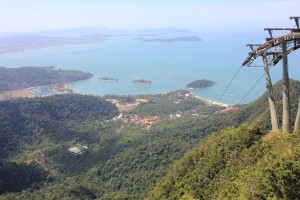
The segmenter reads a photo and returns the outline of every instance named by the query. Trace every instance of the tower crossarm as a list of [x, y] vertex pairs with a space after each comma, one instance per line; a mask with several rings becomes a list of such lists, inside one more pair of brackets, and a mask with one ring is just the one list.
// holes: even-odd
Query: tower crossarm
[[242, 66], [250, 66], [252, 63], [256, 58], [264, 53], [269, 51], [273, 48], [283, 44], [284, 43], [290, 43], [292, 42], [294, 44], [290, 52], [294, 51], [292, 50], [294, 47], [294, 50], [299, 48], [300, 40], [300, 32], [298, 31], [291, 31], [291, 33], [281, 36], [280, 36], [264, 42], [263, 44], [248, 54], [248, 56], [242, 64]]
[[[275, 66], [282, 58], [282, 54], [278, 54], [272, 61], [272, 65]], [[287, 54], [289, 54], [296, 50], [300, 48], [300, 43], [298, 44], [297, 45], [292, 47], [287, 50]]]

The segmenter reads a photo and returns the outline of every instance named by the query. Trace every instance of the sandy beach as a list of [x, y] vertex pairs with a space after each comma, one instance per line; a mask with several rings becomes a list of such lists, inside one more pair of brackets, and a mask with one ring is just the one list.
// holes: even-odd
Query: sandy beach
[[216, 105], [222, 107], [231, 107], [231, 105], [219, 102], [214, 101], [204, 98], [197, 96], [194, 95], [194, 97], [203, 101], [207, 103], [212, 105]]
[[[40, 87], [41, 86], [37, 87], [33, 87], [19, 90], [15, 90], [2, 93], [0, 93], [0, 101], [13, 99], [22, 98], [29, 98], [33, 97], [32, 93], [32, 89], [36, 89]], [[111, 101], [114, 104], [119, 108], [121, 112], [125, 111], [130, 110], [139, 105], [140, 103], [145, 101], [146, 100], [137, 99], [135, 102], [126, 104], [122, 104], [117, 100], [111, 100], [111, 99], [107, 101]], [[70, 90], [69, 90], [64, 83], [63, 86], [62, 86], [58, 84], [52, 84], [54, 85], [49, 85], [52, 90], [57, 94], [70, 93], [77, 93], [76, 91]], [[218, 102], [208, 99], [194, 95], [192, 96], [196, 98], [207, 103], [207, 104], [214, 105], [222, 107], [231, 107], [231, 105], [224, 103]]]

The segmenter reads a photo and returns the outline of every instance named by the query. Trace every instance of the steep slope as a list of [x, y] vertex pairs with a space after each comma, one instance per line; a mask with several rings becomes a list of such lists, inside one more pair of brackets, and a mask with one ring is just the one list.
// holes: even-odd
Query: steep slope
[[237, 129], [232, 128], [215, 133], [211, 135], [195, 148], [184, 156], [185, 157], [175, 163], [167, 175], [154, 189], [150, 194], [147, 199], [298, 199], [300, 195], [300, 136], [293, 134], [285, 134], [269, 135], [262, 138], [262, 134], [257, 130], [252, 130], [244, 126]]
[[[156, 186], [148, 196], [147, 199], [266, 199], [270, 198], [281, 199], [298, 199], [300, 196], [300, 150], [300, 136], [293, 134], [281, 134], [275, 135], [271, 133], [263, 137], [270, 129], [270, 120], [266, 94], [250, 104], [242, 107], [237, 111], [228, 114], [227, 119], [236, 123], [244, 121], [248, 122], [250, 126], [243, 126], [236, 129], [232, 128], [214, 133], [198, 145], [172, 166], [172, 168], [164, 178]], [[299, 82], [295, 81], [291, 81], [291, 115], [292, 123], [295, 118], [300, 91]], [[280, 120], [282, 119], [281, 90], [281, 84], [280, 82], [275, 85], [275, 92]]]
[[[240, 124], [240, 122], [245, 123], [245, 122], [249, 123], [254, 127], [258, 127], [263, 130], [271, 130], [271, 122], [268, 101], [268, 96], [266, 92], [265, 94], [260, 97], [256, 100], [248, 104], [241, 107], [236, 111], [229, 113], [227, 117], [228, 121], [235, 121], [230, 123]], [[299, 100], [300, 92], [300, 81], [290, 80], [291, 112], [291, 118], [292, 126], [296, 117]], [[274, 95], [276, 100], [276, 104], [278, 111], [279, 121], [281, 125], [282, 119], [282, 82], [280, 81], [274, 85]]]

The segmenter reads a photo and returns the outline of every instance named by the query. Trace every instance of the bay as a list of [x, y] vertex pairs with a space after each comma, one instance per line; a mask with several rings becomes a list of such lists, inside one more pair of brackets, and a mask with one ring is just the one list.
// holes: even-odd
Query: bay
[[[208, 79], [217, 82], [214, 87], [192, 91], [195, 95], [215, 101], [218, 101], [220, 97], [239, 68], [246, 57], [249, 50], [245, 45], [250, 42], [261, 41], [261, 35], [253, 36], [246, 36], [242, 34], [219, 34], [215, 33], [196, 33], [204, 40], [199, 42], [191, 41], [166, 43], [168, 42], [144, 42], [136, 39], [136, 36], [132, 36], [116, 37], [102, 43], [50, 47], [0, 55], [0, 65], [8, 67], [35, 66], [54, 66], [61, 69], [73, 69], [91, 73], [95, 76], [89, 79], [76, 82], [70, 87], [75, 91], [86, 94], [104, 95], [109, 94], [128, 95], [165, 93], [184, 88], [190, 82], [201, 79]], [[249, 90], [258, 80], [263, 74], [263, 68], [242, 68], [221, 100], [221, 102], [229, 104], [235, 104], [243, 100], [241, 103], [247, 103], [254, 100], [265, 92], [265, 82], [263, 77], [246, 98], [242, 99]], [[289, 61], [290, 73], [291, 78], [300, 80], [299, 59], [299, 51], [291, 54]], [[271, 69], [273, 83], [281, 78], [281, 62], [277, 66]], [[138, 79], [144, 79], [153, 81], [151, 85], [143, 85], [133, 84], [132, 81]], [[119, 82], [102, 82], [97, 79], [100, 77], [110, 77], [117, 78]], [[259, 60], [254, 64], [261, 65]]]

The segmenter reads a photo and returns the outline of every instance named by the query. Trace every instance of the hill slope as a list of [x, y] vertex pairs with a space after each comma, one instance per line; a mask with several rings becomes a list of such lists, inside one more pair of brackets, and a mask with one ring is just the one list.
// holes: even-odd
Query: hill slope
[[[187, 116], [171, 121], [163, 121], [156, 124], [149, 129], [141, 126], [135, 126], [118, 121], [106, 120], [116, 115], [116, 110], [110, 104], [102, 103], [104, 111], [108, 108], [106, 113], [92, 114], [102, 110], [97, 110], [98, 100], [92, 103], [95, 97], [73, 95], [65, 97], [61, 96], [4, 102], [0, 109], [2, 120], [6, 122], [1, 125], [1, 134], [9, 133], [19, 138], [25, 138], [24, 143], [20, 143], [3, 157], [4, 162], [15, 162], [19, 164], [26, 162], [30, 158], [38, 158], [39, 164], [48, 174], [49, 179], [42, 179], [44, 184], [40, 189], [29, 184], [28, 190], [24, 190], [19, 193], [12, 193], [4, 195], [9, 199], [121, 199], [143, 199], [147, 194], [172, 166], [173, 162], [183, 157], [185, 153], [191, 150], [205, 137], [211, 133], [232, 126], [236, 127], [247, 122], [253, 127], [260, 127], [265, 130], [269, 130], [269, 119], [267, 99], [266, 94], [251, 104], [240, 106], [238, 110], [222, 114], [216, 114], [205, 116]], [[292, 80], [291, 85], [292, 107], [296, 110], [300, 89], [300, 83]], [[67, 149], [79, 143], [88, 145], [89, 149], [80, 156], [73, 156]], [[151, 108], [150, 103], [137, 108], [136, 112], [145, 114]], [[277, 89], [276, 95], [277, 99], [281, 98], [280, 92], [281, 86], [277, 84], [275, 88]], [[262, 136], [256, 131], [258, 137], [250, 138], [253, 143]], [[69, 105], [66, 110], [60, 105], [64, 103]], [[90, 105], [92, 109], [83, 109]], [[153, 109], [157, 106], [154, 102]], [[46, 112], [49, 108], [52, 112]], [[25, 114], [20, 115], [20, 111]]]
[[101, 98], [91, 96], [73, 95], [68, 94], [66, 95], [57, 95], [45, 98], [24, 99], [9, 101], [0, 101], [0, 142], [1, 150], [0, 161], [17, 154], [22, 151], [27, 149], [38, 148], [37, 145], [43, 142], [46, 137], [57, 143], [72, 139], [78, 137], [78, 133], [73, 131], [68, 128], [68, 124], [73, 121], [77, 121], [82, 119], [89, 120], [101, 120], [110, 119], [118, 114], [117, 107]]
[[261, 133], [257, 130], [252, 130], [244, 126], [237, 129], [232, 128], [212, 134], [208, 138], [187, 154], [182, 159], [175, 163], [164, 179], [156, 186], [147, 199], [298, 199], [300, 195], [300, 136], [292, 134], [284, 134], [270, 135], [263, 137]]
[[[238, 128], [231, 128], [214, 133], [190, 151], [181, 159], [172, 166], [172, 168], [164, 178], [158, 183], [148, 196], [147, 199], [270, 199], [296, 199], [300, 198], [300, 142], [300, 136], [293, 134], [277, 134], [270, 133], [264, 136], [270, 129], [270, 119], [266, 93], [262, 97], [250, 104], [240, 107], [237, 111], [227, 114], [227, 119], [232, 122], [233, 120], [237, 124], [242, 121], [247, 121], [250, 126], [242, 126]], [[291, 118], [293, 123], [297, 110], [298, 98], [300, 94], [299, 82], [295, 81], [291, 81]], [[282, 120], [281, 81], [274, 86], [280, 121]], [[221, 116], [215, 116], [220, 119]]]

